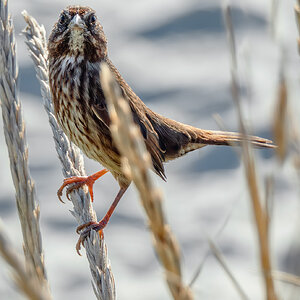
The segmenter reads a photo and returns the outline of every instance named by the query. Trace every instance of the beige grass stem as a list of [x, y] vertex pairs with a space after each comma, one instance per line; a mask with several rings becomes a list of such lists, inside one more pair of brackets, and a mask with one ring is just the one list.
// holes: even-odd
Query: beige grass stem
[[[300, 35], [300, 0], [297, 0], [297, 3], [294, 8], [295, 9], [296, 21], [299, 33], [299, 37]], [[300, 55], [300, 38], [298, 38], [298, 49]]]
[[[48, 71], [47, 54], [46, 35], [44, 27], [39, 25], [36, 20], [24, 11], [23, 15], [26, 22], [27, 26], [23, 32], [26, 38], [26, 42], [37, 73], [37, 77], [41, 86], [41, 91], [44, 102], [44, 106], [49, 118], [49, 122], [52, 130], [58, 156], [62, 164], [62, 170], [65, 177], [76, 176], [85, 176], [83, 157], [79, 149], [70, 142], [57, 123], [53, 111], [48, 80]], [[107, 248], [104, 239], [100, 239], [98, 234], [93, 230], [84, 243], [92, 277], [92, 285], [97, 299], [107, 300], [116, 299], [114, 279], [107, 253]], [[76, 218], [78, 225], [97, 220], [96, 214], [92, 206], [88, 192], [82, 189], [74, 190], [71, 194], [71, 200], [73, 204], [73, 208], [72, 215]], [[56, 205], [59, 205], [59, 200]]]
[[288, 284], [293, 285], [297, 287], [300, 287], [300, 277], [293, 274], [280, 271], [274, 271], [273, 269], [272, 274], [272, 275], [274, 279]]
[[274, 118], [273, 130], [275, 143], [277, 146], [276, 150], [277, 156], [282, 163], [286, 157], [287, 147], [287, 139], [288, 135], [287, 128], [287, 116], [288, 118], [287, 109], [288, 109], [287, 92], [286, 80], [282, 73], [280, 76], [280, 81], [278, 89], [277, 105], [276, 106]]
[[12, 275], [15, 283], [18, 289], [23, 292], [26, 297], [31, 300], [51, 300], [51, 297], [49, 293], [48, 289], [42, 286], [37, 278], [32, 276], [28, 276], [28, 272], [24, 265], [23, 260], [16, 252], [13, 246], [9, 241], [7, 237], [4, 233], [4, 226], [0, 221], [0, 255], [4, 260], [10, 267], [12, 271]]
[[[261, 198], [259, 191], [257, 179], [255, 162], [250, 144], [245, 139], [242, 145], [242, 157], [244, 164], [246, 177], [254, 215], [255, 219], [259, 242], [260, 260], [262, 270], [265, 284], [266, 296], [266, 300], [276, 300], [277, 298], [274, 287], [274, 281], [273, 283], [272, 273], [270, 253], [268, 231], [268, 223], [269, 225], [268, 215], [265, 209], [262, 205]], [[241, 106], [241, 101], [237, 68], [237, 63], [235, 41], [230, 6], [225, 6], [224, 10], [224, 14], [227, 33], [231, 56], [231, 66], [232, 94], [238, 113], [240, 129], [241, 133], [246, 135], [246, 128], [244, 124]]]
[[232, 283], [239, 295], [241, 299], [246, 300], [248, 300], [249, 299], [245, 293], [237, 280], [233, 274], [225, 260], [225, 259], [221, 251], [212, 239], [208, 239], [208, 242], [211, 250], [213, 254], [216, 258], [222, 267]]
[[[195, 274], [194, 274], [190, 283], [189, 284], [190, 288], [195, 283], [197, 279], [200, 275], [207, 260], [211, 253], [211, 249], [209, 248], [208, 248], [199, 265], [196, 270]], [[220, 227], [214, 236], [214, 240], [218, 239], [223, 231], [227, 225], [232, 215], [232, 213], [236, 205], [236, 201], [234, 201], [231, 208], [225, 218]]]
[[18, 73], [16, 55], [14, 31], [12, 20], [8, 13], [8, 2], [5, 0], [0, 0], [0, 94], [3, 122], [5, 138], [9, 155], [11, 172], [16, 194], [16, 200], [23, 237], [23, 247], [26, 260], [27, 276], [36, 278], [44, 289], [48, 286], [46, 275], [39, 222], [39, 217], [40, 211], [36, 199], [34, 183], [30, 175], [28, 164], [28, 148], [26, 140], [25, 128], [20, 101], [17, 94], [17, 85]]
[[[294, 114], [290, 113], [289, 116], [288, 115], [291, 124], [290, 129], [290, 138], [289, 142], [292, 142], [292, 146], [296, 149], [296, 153], [294, 156], [294, 165], [298, 173], [299, 180], [300, 178], [300, 132], [298, 127], [298, 123], [296, 121]], [[297, 4], [295, 6], [295, 10], [296, 20], [298, 31], [300, 36], [300, 0], [297, 0]], [[298, 46], [299, 56], [300, 54], [300, 37], [298, 39]]]
[[128, 103], [121, 95], [120, 89], [113, 77], [107, 65], [103, 63], [101, 66], [101, 72], [100, 76], [101, 82], [108, 104], [109, 112], [112, 124], [111, 127], [112, 136], [122, 156], [122, 164], [125, 174], [132, 179], [139, 192], [141, 203], [146, 213], [150, 229], [153, 235], [154, 246], [161, 263], [165, 270], [166, 280], [174, 300], [193, 299], [192, 293], [189, 287], [183, 283], [181, 271], [180, 255], [179, 246], [169, 226], [166, 222], [162, 204], [163, 199], [160, 191], [155, 185], [150, 175], [150, 169], [152, 166], [150, 155], [147, 151], [139, 129], [134, 123]]

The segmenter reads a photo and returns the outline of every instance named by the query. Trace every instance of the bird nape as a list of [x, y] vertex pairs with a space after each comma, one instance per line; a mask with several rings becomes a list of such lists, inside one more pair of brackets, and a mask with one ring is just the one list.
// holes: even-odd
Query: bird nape
[[107, 63], [122, 91], [122, 95], [130, 106], [134, 121], [140, 129], [147, 149], [151, 156], [153, 165], [153, 171], [164, 180], [165, 177], [164, 163], [184, 155], [189, 152], [203, 147], [207, 145], [240, 145], [245, 138], [257, 147], [274, 148], [272, 141], [263, 138], [252, 136], [245, 137], [238, 133], [206, 130], [193, 127], [164, 117], [150, 110], [132, 90], [109, 59], [107, 53], [107, 41], [101, 25], [96, 16], [95, 11], [88, 7], [76, 6], [69, 6], [61, 12], [58, 20], [55, 24], [48, 41], [49, 63], [49, 80], [52, 99], [56, 118], [59, 124], [69, 139], [81, 149], [86, 156], [100, 163], [105, 169], [87, 177], [76, 177], [66, 178], [58, 193], [59, 198], [61, 201], [62, 189], [72, 183], [76, 184], [67, 189], [67, 197], [71, 191], [84, 185], [88, 186], [92, 201], [93, 201], [93, 183], [101, 176], [110, 171], [119, 184], [120, 189], [108, 212], [100, 222], [91, 222], [78, 227], [77, 232], [81, 231], [80, 237], [76, 247], [78, 251], [81, 245], [92, 229], [98, 231], [102, 234], [102, 230], [106, 225], [115, 208], [130, 184], [129, 180], [122, 171], [120, 154], [113, 141], [110, 130], [110, 119], [104, 94], [101, 85], [99, 75], [102, 61]]

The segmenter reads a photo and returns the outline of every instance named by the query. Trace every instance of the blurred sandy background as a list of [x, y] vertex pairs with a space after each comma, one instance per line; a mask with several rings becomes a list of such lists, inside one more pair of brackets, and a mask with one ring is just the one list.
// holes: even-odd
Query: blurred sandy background
[[[54, 299], [94, 299], [86, 258], [76, 255], [75, 246], [78, 237], [75, 232], [76, 224], [69, 212], [71, 204], [61, 205], [55, 194], [63, 179], [46, 115], [43, 109], [38, 83], [20, 31], [26, 26], [20, 12], [25, 9], [46, 27], [48, 35], [61, 10], [69, 4], [85, 4], [95, 9], [108, 38], [110, 58], [134, 90], [151, 109], [176, 120], [206, 129], [219, 129], [212, 115], [218, 113], [229, 130], [238, 130], [237, 117], [230, 91], [230, 59], [223, 21], [220, 1], [168, 0], [61, 1], [23, 0], [11, 0], [8, 5], [13, 16], [17, 41], [17, 53], [20, 70], [19, 87], [26, 123], [29, 148], [31, 175], [35, 181], [41, 209], [41, 222], [46, 265]], [[214, 237], [230, 213], [229, 221], [216, 241], [223, 253], [231, 269], [250, 299], [263, 299], [262, 279], [259, 274], [259, 264], [256, 234], [242, 166], [234, 150], [224, 147], [207, 147], [166, 165], [167, 183], [157, 180], [165, 196], [165, 207], [168, 219], [182, 247], [184, 279], [190, 281], [208, 249], [207, 236]], [[297, 35], [293, 9], [294, 1], [279, 1], [275, 39], [271, 35], [271, 1], [246, 0], [231, 1], [233, 8], [233, 19], [236, 32], [239, 67], [244, 98], [243, 108], [252, 132], [256, 135], [271, 138], [271, 127], [276, 97], [280, 60], [284, 49], [285, 71], [288, 82], [290, 100], [294, 111], [300, 108], [296, 97], [299, 93], [299, 60], [296, 41]], [[143, 213], [133, 185], [120, 203], [105, 231], [105, 236], [115, 280], [118, 299], [170, 299], [162, 276], [162, 272], [154, 253]], [[278, 168], [271, 150], [255, 150], [260, 179], [271, 172], [276, 172], [274, 204], [270, 231], [274, 268], [292, 272], [290, 246], [295, 243], [299, 226], [299, 192], [295, 174], [288, 164], [282, 169]], [[21, 251], [21, 232], [16, 210], [7, 152], [1, 122], [0, 137], [0, 216], [5, 222], [7, 231], [16, 246]], [[230, 281], [216, 260], [211, 255], [207, 260], [203, 270], [193, 286], [196, 299], [239, 299]], [[118, 190], [117, 184], [109, 173], [95, 184], [95, 208], [99, 218], [105, 213]], [[0, 260], [0, 299], [22, 299], [11, 284], [7, 268]], [[300, 299], [300, 290], [287, 284], [276, 283], [284, 299]], [[96, 162], [86, 160], [86, 173], [90, 174], [102, 168]]]

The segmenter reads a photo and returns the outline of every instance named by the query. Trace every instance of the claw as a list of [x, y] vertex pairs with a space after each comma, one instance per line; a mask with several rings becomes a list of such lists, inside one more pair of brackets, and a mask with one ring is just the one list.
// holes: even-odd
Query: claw
[[[66, 203], [62, 200], [62, 193], [64, 188], [70, 184], [78, 182], [77, 183], [81, 182], [80, 183], [85, 181], [87, 177], [83, 177], [72, 176], [74, 177], [65, 178], [63, 181], [63, 183], [57, 192], [57, 195], [59, 199], [62, 203]], [[69, 194], [68, 192], [67, 196], [68, 200], [70, 200], [68, 196]], [[70, 189], [72, 188], [68, 188], [67, 191]]]
[[63, 187], [61, 186], [59, 190], [58, 189], [57, 194], [59, 201], [63, 203], [64, 204], [66, 203], [62, 200], [61, 196], [62, 198], [62, 193]]
[[87, 223], [81, 225], [77, 227], [76, 232], [79, 234], [80, 231], [83, 230], [80, 234], [80, 236], [76, 244], [76, 250], [79, 256], [80, 255], [81, 257], [80, 249], [81, 251], [81, 245], [85, 246], [83, 244], [86, 239], [90, 234], [90, 231], [93, 230], [98, 231], [99, 233], [100, 238], [103, 239], [104, 235], [103, 233], [103, 229], [106, 225], [108, 223], [102, 220], [99, 222], [97, 222], [91, 221]]
[[82, 186], [86, 184], [86, 181], [88, 177], [85, 177], [83, 181], [81, 182], [74, 183], [74, 184], [66, 189], [66, 196], [69, 201], [71, 201], [70, 196], [70, 195], [73, 190], [81, 188]]
[[[78, 240], [76, 245], [76, 249], [78, 254], [81, 255], [80, 250], [82, 244], [84, 247], [84, 242], [86, 238], [90, 235], [90, 232], [92, 229], [98, 232], [101, 240], [104, 236], [103, 231], [104, 227], [106, 226], [109, 221], [112, 214], [118, 203], [128, 187], [128, 186], [125, 187], [121, 187], [116, 197], [106, 214], [100, 222], [97, 222], [91, 221], [87, 223], [81, 225], [77, 227], [76, 231], [79, 235], [80, 230], [81, 231], [80, 236]], [[105, 171], [106, 171], [104, 174], [108, 171], [104, 170]]]
[[70, 193], [75, 189], [77, 189], [83, 186], [83, 185], [87, 185], [88, 187], [92, 202], [93, 202], [93, 185], [96, 180], [108, 172], [108, 170], [104, 169], [102, 170], [89, 176], [75, 176], [67, 178], [64, 179], [63, 183], [57, 192], [57, 195], [59, 199], [62, 203], [66, 203], [62, 200], [62, 193], [64, 188], [70, 184], [74, 183], [74, 185], [70, 187], [67, 188], [66, 193], [67, 199], [70, 200]]
[[83, 244], [83, 241], [80, 236], [76, 244], [76, 250], [79, 256], [83, 256], [82, 255], [80, 252], [81, 248], [81, 244]]
[[88, 222], [77, 227], [76, 229], [76, 233], [79, 234], [80, 234], [80, 231], [91, 225], [95, 224], [99, 224], [98, 223], [94, 221], [89, 221], [91, 222]]

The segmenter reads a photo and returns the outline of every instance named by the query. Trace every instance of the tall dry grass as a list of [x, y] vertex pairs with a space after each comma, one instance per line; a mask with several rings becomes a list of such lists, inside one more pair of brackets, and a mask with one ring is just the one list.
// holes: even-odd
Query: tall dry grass
[[122, 163], [123, 171], [134, 183], [138, 190], [141, 202], [147, 216], [149, 227], [152, 232], [154, 247], [162, 265], [164, 267], [167, 284], [174, 299], [180, 299], [184, 300], [193, 299], [192, 293], [189, 287], [182, 280], [179, 245], [175, 237], [166, 221], [162, 203], [163, 201], [161, 192], [155, 185], [150, 176], [150, 169], [153, 168], [150, 155], [146, 149], [145, 144], [138, 126], [134, 123], [132, 114], [128, 103], [121, 95], [121, 91], [111, 72], [106, 64], [102, 62], [100, 78], [104, 93], [107, 100], [110, 117], [112, 123], [110, 128], [114, 140], [122, 156]]
[[[269, 300], [276, 300], [277, 296], [275, 290], [272, 275], [272, 269], [271, 262], [268, 230], [269, 222], [268, 214], [266, 209], [263, 205], [261, 197], [261, 191], [259, 190], [258, 181], [256, 173], [256, 166], [251, 145], [246, 139], [242, 143], [242, 160], [244, 165], [245, 175], [247, 183], [254, 216], [256, 224], [257, 233], [259, 242], [260, 260], [261, 267], [265, 283], [266, 299]], [[224, 16], [231, 56], [231, 84], [232, 94], [238, 117], [239, 123], [240, 131], [245, 137], [247, 134], [247, 129], [244, 120], [243, 113], [241, 107], [241, 103], [240, 86], [238, 72], [236, 50], [234, 31], [233, 27], [231, 10], [230, 6], [224, 6]]]
[[[298, 27], [299, 35], [300, 37], [300, 1], [298, 0], [297, 1], [297, 2], [294, 8], [295, 10], [296, 22]], [[300, 55], [300, 38], [298, 38], [298, 49]]]
[[[0, 0], [0, 7], [0, 94], [4, 132], [6, 142], [9, 155], [11, 173], [16, 193], [15, 197], [23, 238], [23, 247], [25, 259], [25, 268], [22, 266], [28, 276], [27, 280], [35, 283], [37, 288], [43, 295], [43, 299], [50, 299], [50, 296], [44, 263], [44, 259], [39, 222], [39, 207], [36, 198], [34, 183], [30, 175], [28, 164], [28, 148], [26, 140], [26, 135], [25, 126], [22, 114], [21, 103], [18, 97], [17, 87], [18, 73], [15, 45], [14, 29], [12, 20], [8, 12], [8, 5], [7, 1]], [[2, 254], [6, 260], [9, 258], [5, 243], [6, 239], [1, 238], [2, 248]], [[16, 284], [25, 292], [25, 286], [20, 278], [25, 276], [15, 277]], [[16, 270], [12, 263], [8, 263]]]
[[[0, 222], [0, 254], [3, 259], [11, 269], [13, 279], [16, 286], [28, 299], [33, 300], [52, 300], [51, 296], [47, 286], [46, 288], [37, 276], [32, 276], [28, 270], [28, 262], [26, 266], [24, 264], [24, 258], [20, 255], [14, 250], [14, 246], [12, 245], [4, 231], [4, 225]], [[33, 269], [31, 265], [31, 270]]]
[[[44, 102], [44, 106], [49, 118], [49, 123], [52, 130], [57, 153], [62, 165], [62, 172], [65, 177], [78, 176], [85, 176], [83, 156], [78, 148], [70, 142], [59, 126], [55, 118], [52, 105], [50, 93], [48, 74], [46, 35], [44, 27], [39, 25], [36, 20], [24, 11], [23, 15], [26, 22], [27, 26], [23, 32], [26, 38], [26, 43], [28, 47], [29, 53], [33, 61], [41, 87], [41, 92]], [[93, 230], [90, 235], [84, 242], [85, 249], [91, 272], [93, 289], [97, 299], [115, 299], [116, 297], [114, 278], [111, 268], [110, 262], [107, 255], [107, 248], [104, 239], [100, 239], [99, 235]], [[97, 221], [97, 217], [90, 200], [90, 196], [87, 190], [81, 188], [78, 190], [74, 190], [69, 197], [73, 204], [73, 209], [72, 213], [79, 225], [93, 221]]]

